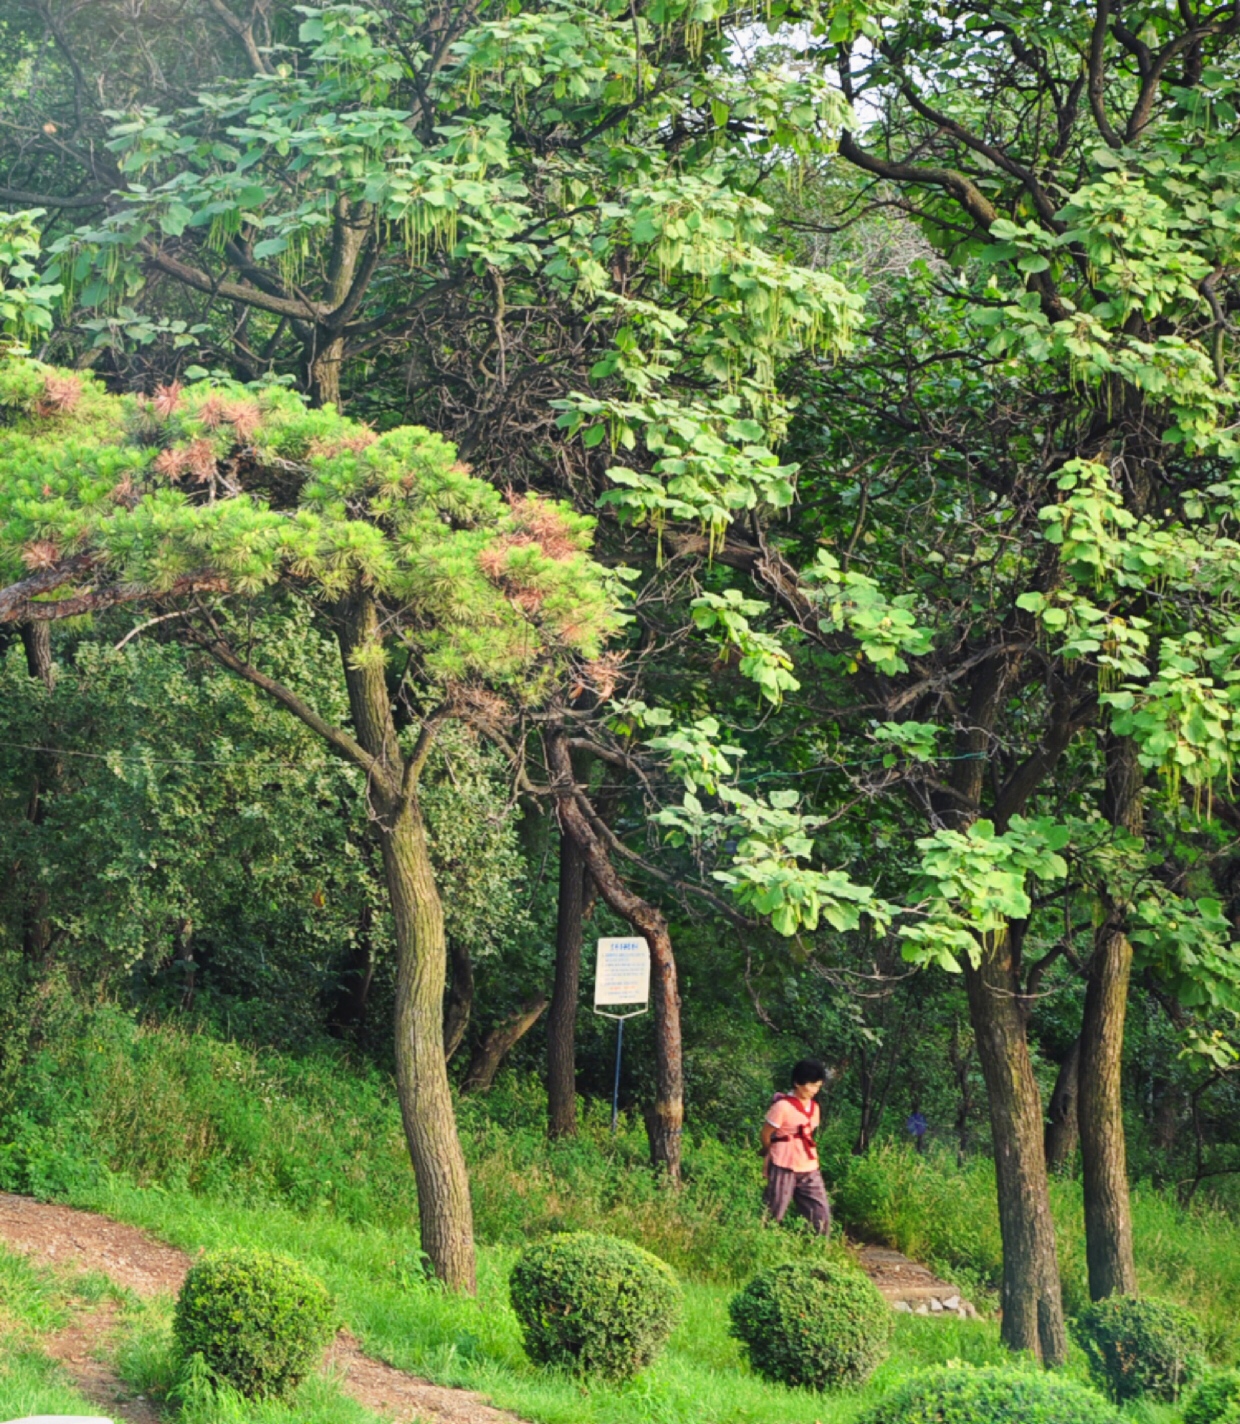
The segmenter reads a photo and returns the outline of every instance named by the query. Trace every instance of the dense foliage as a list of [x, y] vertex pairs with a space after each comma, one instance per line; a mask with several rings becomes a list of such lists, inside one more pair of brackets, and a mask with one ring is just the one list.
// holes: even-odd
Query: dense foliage
[[580, 1374], [620, 1379], [638, 1374], [656, 1358], [679, 1321], [682, 1308], [681, 1289], [670, 1268], [651, 1253], [618, 1238], [578, 1232], [555, 1236], [526, 1248], [512, 1269], [509, 1286], [512, 1307], [520, 1321], [527, 1352], [536, 1363], [563, 1367]]
[[184, 1360], [199, 1355], [212, 1375], [249, 1397], [281, 1396], [296, 1386], [319, 1362], [337, 1327], [336, 1313], [326, 1288], [295, 1261], [271, 1253], [240, 1248], [211, 1255], [191, 1266], [179, 1294], [174, 1319], [174, 1338]]
[[1188, 1308], [1170, 1301], [1117, 1296], [1093, 1303], [1079, 1315], [1073, 1325], [1096, 1382], [1120, 1403], [1145, 1396], [1172, 1401], [1201, 1374], [1203, 1341], [1199, 1322]]
[[1232, 1369], [1218, 1371], [1208, 1376], [1191, 1394], [1184, 1406], [1184, 1424], [1211, 1424], [1233, 1412], [1240, 1401], [1240, 1371]]
[[1117, 1424], [1119, 1413], [1096, 1394], [1071, 1379], [1033, 1372], [990, 1368], [976, 1369], [957, 1364], [912, 1376], [861, 1417], [863, 1424]]
[[759, 1273], [729, 1304], [733, 1332], [743, 1343], [753, 1369], [774, 1382], [823, 1390], [862, 1385], [887, 1354], [892, 1330], [891, 1309], [871, 1282], [857, 1270], [834, 1262], [817, 1264], [789, 1263], [773, 1266]]
[[[633, 1237], [690, 1269], [733, 1281], [804, 1246], [759, 1224], [752, 1136], [771, 1092], [806, 1051], [830, 1062], [821, 1156], [842, 1219], [955, 1273], [1016, 1349], [1063, 1364], [1073, 1315], [1110, 1390], [1172, 1389], [1192, 1328], [1133, 1296], [1159, 1230], [1233, 1242], [1240, 1154], [1240, 868], [1236, 352], [1240, 20], [1197, 0], [725, 4], [723, 0], [99, 1], [0, 8], [0, 795], [0, 1183], [45, 1193], [99, 1190], [109, 1173], [394, 1225], [417, 1202], [424, 1255], [454, 1288], [473, 1290], [472, 1213], [489, 1243], [576, 1226]], [[654, 950], [652, 1014], [627, 1026], [619, 1106], [647, 1128], [653, 1175], [623, 1127], [610, 1150], [596, 1131], [616, 1070], [611, 1027], [590, 1015], [589, 940], [641, 932]], [[1227, 1260], [1210, 1268], [1208, 1300], [1164, 1243], [1150, 1285], [1201, 1310], [1209, 1355], [1235, 1357]], [[288, 1125], [311, 1098], [305, 1138], [273, 1142], [237, 1095], [243, 1081]], [[394, 1072], [417, 1189], [402, 1175], [386, 1075]], [[550, 1144], [538, 1132], [534, 1075], [547, 1080]], [[624, 1163], [623, 1201], [599, 1161]], [[128, 1113], [140, 1083], [159, 1112]]]

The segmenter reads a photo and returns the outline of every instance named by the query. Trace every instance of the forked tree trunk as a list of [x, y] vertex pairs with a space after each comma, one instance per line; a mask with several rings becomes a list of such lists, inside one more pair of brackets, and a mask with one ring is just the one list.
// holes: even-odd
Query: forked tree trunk
[[977, 970], [966, 964], [965, 974], [977, 1052], [986, 1083], [996, 1172], [1003, 1258], [1001, 1337], [1009, 1348], [1031, 1353], [1048, 1365], [1060, 1365], [1066, 1360], [1067, 1346], [1053, 1220], [1051, 1216], [1044, 1151], [1041, 1103], [1028, 1047], [1025, 1020], [1013, 963], [1010, 931], [1001, 941], [988, 943]]
[[1045, 1132], [1045, 1152], [1049, 1171], [1061, 1171], [1068, 1166], [1076, 1150], [1078, 1139], [1078, 1099], [1080, 1038], [1073, 1043], [1061, 1064], [1048, 1107], [1048, 1120]]
[[462, 1085], [462, 1092], [488, 1091], [504, 1058], [521, 1038], [532, 1028], [547, 1007], [547, 997], [543, 993], [527, 1001], [513, 1014], [487, 1034], [472, 1058]]
[[547, 1025], [548, 1045], [548, 1135], [552, 1138], [575, 1135], [577, 1128], [577, 1107], [575, 1057], [575, 1032], [580, 980], [586, 871], [585, 858], [575, 839], [566, 831], [560, 836], [555, 979]]
[[[1116, 1294], [1134, 1294], [1137, 1290], [1122, 1103], [1122, 1060], [1127, 1001], [1133, 954], [1127, 931], [1127, 903], [1111, 899], [1104, 921], [1098, 930], [1089, 969], [1082, 1023], [1078, 1112], [1081, 1143], [1086, 1249], [1090, 1295], [1094, 1301]], [[1107, 743], [1106, 809], [1111, 825], [1135, 835], [1142, 830], [1141, 792], [1143, 777], [1133, 740], [1111, 736]]]
[[567, 739], [558, 731], [548, 738], [549, 763], [557, 786], [557, 806], [562, 828], [578, 842], [598, 892], [611, 909], [648, 940], [651, 956], [651, 988], [656, 1050], [656, 1096], [647, 1120], [652, 1159], [674, 1183], [679, 1183], [684, 1112], [683, 1053], [676, 965], [666, 919], [658, 909], [630, 890], [613, 868], [605, 846], [577, 801]]
[[438, 1276], [453, 1290], [474, 1293], [476, 1286], [472, 1215], [467, 1170], [457, 1131], [444, 1051], [443, 1005], [446, 976], [446, 946], [442, 905], [435, 881], [425, 829], [416, 795], [402, 797], [406, 768], [399, 746], [383, 667], [368, 659], [355, 666], [355, 652], [378, 641], [378, 616], [372, 599], [357, 593], [341, 611], [340, 643], [356, 737], [385, 773], [370, 777], [369, 790], [393, 917], [397, 954], [395, 1045], [397, 1087], [405, 1133], [416, 1178], [422, 1246]]

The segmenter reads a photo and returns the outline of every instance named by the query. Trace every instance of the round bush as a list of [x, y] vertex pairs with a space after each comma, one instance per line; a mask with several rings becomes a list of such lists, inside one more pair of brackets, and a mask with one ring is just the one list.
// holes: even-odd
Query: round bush
[[1183, 1418], [1184, 1424], [1214, 1424], [1225, 1417], [1240, 1410], [1240, 1371], [1232, 1369], [1219, 1371], [1209, 1376], [1195, 1391], [1185, 1407]]
[[931, 1369], [907, 1378], [855, 1424], [1120, 1424], [1120, 1416], [1112, 1405], [1081, 1383], [1051, 1373], [1000, 1367], [974, 1368], [963, 1364]]
[[337, 1326], [331, 1298], [323, 1284], [292, 1260], [259, 1250], [233, 1250], [212, 1254], [190, 1268], [178, 1297], [174, 1318], [174, 1337], [182, 1359], [199, 1353], [212, 1373], [248, 1397], [279, 1396], [287, 1392], [317, 1365]]
[[528, 1246], [514, 1266], [509, 1283], [510, 1300], [523, 1330], [526, 1352], [536, 1363], [565, 1367], [577, 1373], [620, 1379], [634, 1376], [654, 1359], [679, 1321], [683, 1294], [672, 1270], [654, 1255], [624, 1240], [588, 1233], [565, 1233]]
[[1073, 1332], [1086, 1354], [1091, 1373], [1100, 1387], [1119, 1403], [1145, 1396], [1175, 1402], [1183, 1388], [1200, 1376], [1203, 1366], [1203, 1338], [1199, 1322], [1189, 1309], [1171, 1302], [1127, 1296], [1114, 1296], [1091, 1304], [1074, 1322]]
[[730, 1301], [731, 1333], [744, 1342], [753, 1370], [774, 1382], [823, 1390], [863, 1383], [887, 1354], [893, 1327], [893, 1312], [870, 1280], [856, 1270], [833, 1264], [784, 1263], [762, 1271]]

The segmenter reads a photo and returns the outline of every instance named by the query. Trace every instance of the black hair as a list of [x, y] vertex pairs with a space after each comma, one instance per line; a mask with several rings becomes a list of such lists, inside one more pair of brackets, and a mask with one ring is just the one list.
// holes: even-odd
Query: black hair
[[798, 1061], [792, 1068], [791, 1079], [794, 1086], [817, 1082], [824, 1082], [827, 1076], [827, 1071], [822, 1061], [815, 1058], [809, 1058]]

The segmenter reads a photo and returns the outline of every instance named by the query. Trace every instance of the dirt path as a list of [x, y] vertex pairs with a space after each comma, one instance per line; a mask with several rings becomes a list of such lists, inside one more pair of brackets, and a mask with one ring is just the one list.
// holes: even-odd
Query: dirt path
[[926, 1267], [891, 1249], [869, 1245], [861, 1247], [856, 1253], [859, 1263], [895, 1310], [919, 1315], [954, 1314], [962, 1318], [977, 1318], [978, 1313], [957, 1288], [938, 1278]]
[[[87, 1212], [0, 1193], [0, 1238], [8, 1247], [56, 1266], [104, 1273], [113, 1282], [143, 1297], [178, 1291], [191, 1258], [127, 1225]], [[368, 1409], [404, 1424], [522, 1424], [518, 1417], [493, 1407], [480, 1394], [435, 1385], [363, 1354], [355, 1338], [341, 1330], [325, 1361], [324, 1369], [338, 1373], [344, 1390]], [[87, 1310], [46, 1343], [47, 1352], [62, 1363], [76, 1387], [110, 1417], [132, 1424], [158, 1424], [159, 1414], [149, 1400], [131, 1392], [103, 1357], [116, 1328], [116, 1308], [109, 1303]]]

